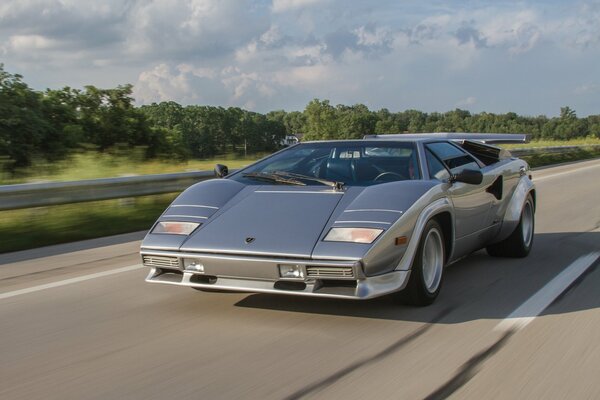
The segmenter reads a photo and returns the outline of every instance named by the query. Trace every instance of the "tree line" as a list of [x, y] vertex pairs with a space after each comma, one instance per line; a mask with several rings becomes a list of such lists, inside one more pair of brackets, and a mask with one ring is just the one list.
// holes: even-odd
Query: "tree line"
[[459, 109], [443, 113], [412, 110], [392, 112], [386, 109], [371, 111], [364, 104], [332, 106], [328, 100], [311, 100], [303, 111], [274, 111], [264, 114], [249, 111], [236, 107], [221, 107], [193, 105], [183, 106], [173, 101], [135, 107], [132, 95], [132, 85], [121, 85], [111, 89], [102, 89], [92, 86], [76, 89], [67, 87], [57, 90], [36, 91], [28, 86], [21, 75], [8, 73], [0, 63], [0, 159], [6, 170], [29, 165], [36, 157], [51, 161], [66, 157], [74, 151], [83, 149], [107, 151], [117, 146], [129, 148], [143, 148], [147, 158], [163, 157], [172, 159], [205, 158], [227, 153], [250, 153], [274, 151], [279, 148], [284, 137], [291, 134], [303, 134], [303, 140], [358, 139], [368, 134], [435, 132], [472, 132], [529, 133], [535, 139], [569, 139], [590, 136], [600, 138], [600, 114], [579, 119], [573, 109], [566, 107], [561, 108], [560, 117], [522, 116], [515, 113], [497, 114], [484, 112], [475, 114]]

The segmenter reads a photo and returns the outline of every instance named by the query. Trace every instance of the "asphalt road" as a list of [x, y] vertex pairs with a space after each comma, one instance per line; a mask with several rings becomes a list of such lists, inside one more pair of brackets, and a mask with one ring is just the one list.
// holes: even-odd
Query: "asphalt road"
[[496, 259], [479, 252], [447, 268], [442, 293], [433, 307], [413, 308], [397, 304], [392, 296], [364, 302], [251, 294], [204, 293], [185, 288], [147, 284], [143, 280], [147, 271], [139, 265], [139, 234], [54, 247], [0, 256], [0, 399], [230, 399], [341, 398], [345, 399], [492, 398], [600, 399], [600, 159], [535, 171], [534, 178], [539, 191], [534, 249], [527, 259]]

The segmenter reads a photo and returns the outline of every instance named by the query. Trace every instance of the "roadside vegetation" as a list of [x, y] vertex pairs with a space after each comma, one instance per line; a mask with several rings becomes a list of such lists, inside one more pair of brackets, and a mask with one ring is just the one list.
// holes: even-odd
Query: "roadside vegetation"
[[567, 106], [561, 108], [557, 117], [519, 115], [513, 112], [498, 114], [483, 112], [475, 114], [459, 109], [442, 113], [413, 110], [394, 112], [387, 109], [371, 110], [363, 104], [333, 106], [328, 100], [315, 99], [309, 102], [303, 111], [289, 111], [277, 110], [262, 114], [235, 107], [220, 107], [193, 105], [183, 106], [175, 102], [164, 102], [136, 107], [132, 95], [132, 86], [128, 84], [109, 89], [87, 86], [82, 89], [67, 88], [36, 91], [29, 87], [22, 76], [5, 71], [0, 63], [0, 169], [9, 175], [23, 174], [23, 168], [67, 162], [81, 152], [96, 152], [100, 157], [117, 152], [138, 160], [167, 160], [171, 163], [214, 158], [224, 154], [252, 156], [258, 153], [272, 152], [280, 147], [285, 135], [302, 134], [304, 140], [341, 139], [354, 139], [371, 134], [430, 132], [472, 132], [529, 133], [534, 140], [565, 140], [600, 139], [600, 114], [579, 118], [574, 110]]
[[[161, 158], [148, 159], [144, 157], [144, 149], [116, 149], [105, 152], [83, 151], [74, 153], [68, 157], [52, 162], [41, 159], [34, 160], [29, 166], [18, 168], [11, 172], [0, 171], [0, 184], [10, 184], [53, 181], [65, 181], [111, 177], [207, 170], [212, 170], [217, 163], [226, 165], [232, 169], [244, 167], [269, 154], [261, 153], [245, 156], [233, 153], [218, 157], [202, 159], [172, 160]], [[571, 145], [575, 146], [592, 145], [600, 145], [600, 138], [587, 137], [568, 141], [550, 140], [533, 141], [526, 144], [502, 144], [506, 149]], [[546, 154], [527, 158], [535, 167], [555, 162], [560, 162], [594, 157], [598, 153], [591, 150], [583, 150], [565, 154]]]
[[508, 149], [521, 148], [543, 147], [560, 146], [575, 146], [596, 145], [600, 145], [600, 137], [588, 136], [587, 137], [579, 138], [568, 140], [533, 140], [528, 143], [524, 144], [501, 144], [500, 146]]
[[173, 160], [159, 158], [147, 159], [143, 156], [143, 148], [139, 151], [117, 151], [100, 153], [89, 151], [75, 153], [64, 159], [52, 162], [43, 159], [33, 161], [30, 166], [18, 168], [12, 172], [0, 171], [0, 185], [23, 183], [54, 181], [67, 181], [125, 176], [207, 170], [212, 170], [217, 163], [224, 164], [233, 169], [242, 168], [269, 153], [258, 153], [246, 157], [235, 154], [224, 155], [219, 157], [203, 159]]
[[562, 163], [578, 161], [591, 159], [600, 157], [600, 149], [596, 148], [589, 149], [580, 149], [566, 153], [555, 153], [539, 154], [523, 157], [522, 158], [527, 161], [532, 168], [536, 168], [546, 166], [558, 164]]

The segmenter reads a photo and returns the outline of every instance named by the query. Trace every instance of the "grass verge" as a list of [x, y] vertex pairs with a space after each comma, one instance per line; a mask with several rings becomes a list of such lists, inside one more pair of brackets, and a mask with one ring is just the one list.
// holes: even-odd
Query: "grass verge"
[[217, 163], [226, 165], [231, 169], [237, 169], [250, 164], [266, 155], [262, 153], [245, 157], [233, 154], [229, 154], [214, 158], [184, 161], [180, 160], [174, 160], [158, 159], [146, 160], [141, 152], [137, 151], [105, 153], [89, 151], [74, 154], [64, 160], [53, 162], [38, 160], [28, 167], [17, 169], [13, 174], [3, 170], [0, 162], [0, 185], [46, 181], [68, 181], [122, 176], [156, 174], [204, 170], [212, 170]]
[[500, 146], [508, 149], [521, 148], [543, 147], [562, 146], [573, 146], [592, 145], [596, 145], [600, 144], [600, 138], [590, 137], [567, 140], [534, 140], [528, 143], [524, 144], [521, 143], [517, 144], [501, 144]]
[[29, 249], [50, 245], [70, 242], [148, 229], [174, 198], [178, 194], [166, 194], [133, 198], [82, 203], [18, 210], [4, 211], [0, 213], [0, 253]]
[[539, 154], [521, 157], [529, 163], [530, 167], [534, 168], [539, 167], [567, 162], [585, 160], [600, 157], [600, 150], [596, 149], [582, 150], [584, 149], [565, 153], [555, 153]]

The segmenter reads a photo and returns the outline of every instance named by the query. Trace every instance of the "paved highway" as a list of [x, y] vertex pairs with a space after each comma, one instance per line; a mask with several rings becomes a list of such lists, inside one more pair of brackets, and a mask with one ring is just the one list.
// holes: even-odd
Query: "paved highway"
[[479, 252], [447, 268], [443, 290], [435, 305], [421, 309], [398, 305], [389, 297], [361, 302], [251, 294], [204, 293], [185, 288], [147, 284], [143, 280], [147, 271], [138, 264], [139, 233], [0, 256], [0, 399], [172, 399], [191, 398], [214, 399], [283, 399], [316, 398], [372, 399], [465, 398], [472, 399], [557, 398], [600, 399], [600, 163], [600, 159], [538, 170], [533, 175], [538, 188], [537, 226], [533, 251], [527, 259], [496, 259]]

